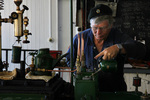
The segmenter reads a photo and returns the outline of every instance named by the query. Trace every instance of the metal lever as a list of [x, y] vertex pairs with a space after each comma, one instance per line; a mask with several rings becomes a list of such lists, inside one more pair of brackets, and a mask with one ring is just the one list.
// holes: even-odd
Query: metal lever
[[89, 77], [93, 76], [100, 71], [101, 71], [101, 68], [99, 68], [96, 72], [92, 73]]

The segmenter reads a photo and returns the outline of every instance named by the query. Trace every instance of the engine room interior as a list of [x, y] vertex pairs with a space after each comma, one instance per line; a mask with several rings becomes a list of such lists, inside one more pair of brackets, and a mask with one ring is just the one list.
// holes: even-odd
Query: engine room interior
[[[149, 10], [150, 1], [144, 0], [69, 0], [0, 0], [0, 100], [128, 100], [150, 100], [150, 16], [150, 8]], [[105, 40], [104, 35], [98, 34], [98, 32], [105, 33], [110, 28], [119, 30], [115, 32], [126, 33], [129, 39], [123, 41], [118, 35], [114, 38], [115, 34], [111, 34], [112, 30], [108, 31], [108, 34]], [[95, 21], [97, 17], [106, 15], [105, 19]], [[112, 43], [106, 44], [110, 38], [117, 39]], [[106, 24], [105, 21], [109, 14], [109, 18], [113, 18], [112, 23], [107, 20]], [[125, 81], [126, 90], [121, 90], [123, 86]], [[102, 47], [96, 40], [102, 40]], [[107, 56], [112, 52], [114, 56]], [[111, 9], [111, 14], [107, 12]], [[109, 89], [104, 88], [100, 88], [105, 86]], [[124, 34], [123, 39], [127, 37]], [[119, 79], [124, 81], [120, 83]], [[104, 82], [104, 86], [100, 84]], [[112, 86], [108, 87], [110, 83]], [[101, 21], [98, 24], [97, 21]], [[98, 36], [101, 39], [97, 39]], [[117, 42], [121, 40], [121, 43]], [[102, 26], [108, 24], [107, 26]], [[89, 58], [92, 57], [92, 60]], [[135, 49], [139, 48], [139, 50]], [[121, 67], [119, 67], [121, 63]]]

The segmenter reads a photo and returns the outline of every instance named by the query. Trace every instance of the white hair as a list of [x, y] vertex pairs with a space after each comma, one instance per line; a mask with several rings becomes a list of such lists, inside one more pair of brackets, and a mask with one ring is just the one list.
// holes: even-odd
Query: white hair
[[112, 16], [108, 15], [104, 15], [102, 16], [101, 16], [90, 19], [90, 25], [95, 24], [100, 24], [102, 21], [107, 20], [109, 24], [110, 27], [113, 23], [114, 21], [114, 20]]

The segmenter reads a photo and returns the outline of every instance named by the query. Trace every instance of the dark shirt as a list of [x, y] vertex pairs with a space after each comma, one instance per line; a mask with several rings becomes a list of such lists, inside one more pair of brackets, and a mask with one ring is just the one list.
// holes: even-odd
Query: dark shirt
[[[117, 59], [117, 72], [113, 73], [106, 73], [102, 71], [98, 73], [99, 79], [98, 78], [99, 84], [99, 90], [102, 91], [126, 91], [126, 85], [124, 81], [123, 74], [123, 69], [124, 65], [125, 57], [130, 57], [139, 59], [140, 58], [144, 58], [146, 52], [145, 45], [142, 44], [135, 41], [130, 37], [126, 34], [124, 34], [118, 30], [114, 28], [112, 28], [107, 38], [104, 42], [102, 49], [103, 50], [106, 48], [115, 44], [122, 44], [126, 51], [126, 55], [120, 55], [119, 53], [115, 59], [116, 61]], [[86, 29], [86, 30], [80, 33], [79, 33], [81, 37], [81, 33], [85, 34], [84, 35], [84, 49], [85, 61], [87, 69], [89, 69], [93, 70], [98, 67], [100, 56], [97, 60], [93, 58], [99, 53], [97, 50], [93, 40], [93, 34], [91, 29]], [[73, 39], [73, 65], [75, 65], [77, 55], [78, 39], [78, 35], [74, 35], [76, 36]], [[66, 56], [67, 59], [67, 63], [69, 67], [70, 65], [70, 55], [66, 55], [68, 56]], [[68, 53], [70, 54], [70, 49], [69, 48]]]

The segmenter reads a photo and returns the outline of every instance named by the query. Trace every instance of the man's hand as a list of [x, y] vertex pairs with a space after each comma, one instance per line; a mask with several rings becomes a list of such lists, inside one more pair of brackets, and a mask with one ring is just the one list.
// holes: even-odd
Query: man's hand
[[96, 59], [101, 56], [103, 56], [103, 60], [109, 60], [115, 58], [119, 52], [119, 47], [118, 49], [117, 45], [112, 45], [114, 46], [111, 46], [105, 49], [97, 55], [94, 57]]

